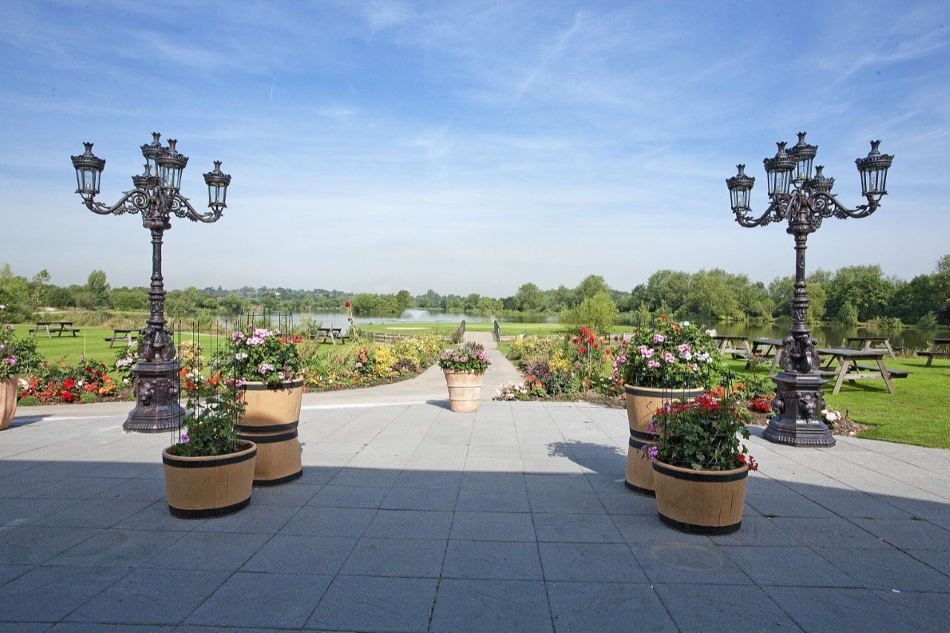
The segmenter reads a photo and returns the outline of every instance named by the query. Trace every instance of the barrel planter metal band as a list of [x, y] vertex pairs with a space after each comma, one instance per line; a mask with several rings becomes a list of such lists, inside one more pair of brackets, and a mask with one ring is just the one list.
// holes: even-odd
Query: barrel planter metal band
[[747, 465], [727, 471], [698, 471], [669, 465], [655, 460], [653, 464], [658, 516], [662, 522], [672, 528], [685, 533], [708, 535], [722, 535], [737, 532], [741, 527], [748, 473]]
[[280, 433], [238, 433], [238, 438], [245, 440], [253, 441], [258, 447], [258, 456], [255, 468], [253, 483], [254, 487], [264, 487], [280, 485], [296, 480], [302, 476], [302, 467], [301, 452], [297, 429]]
[[651, 497], [655, 496], [653, 480], [654, 473], [649, 460], [643, 458], [640, 451], [646, 445], [652, 444], [655, 438], [649, 426], [654, 412], [664, 404], [673, 400], [690, 401], [704, 392], [702, 388], [658, 388], [633, 385], [624, 385], [625, 398], [631, 439], [627, 458], [625, 486], [634, 492]]
[[[631, 437], [629, 443], [625, 475], [625, 487], [638, 494], [654, 498], [655, 494], [653, 487], [653, 470], [650, 460], [643, 456], [643, 452], [653, 445], [652, 441], [644, 442]], [[652, 440], [653, 434], [646, 434], [650, 436], [648, 439]]]
[[247, 446], [240, 452], [217, 456], [189, 457], [173, 455], [166, 448], [162, 456], [163, 466], [169, 510], [172, 515], [178, 518], [196, 519], [223, 516], [239, 511], [248, 505], [251, 497], [255, 463], [258, 449], [252, 442], [246, 442]]
[[245, 403], [245, 411], [235, 428], [239, 438], [255, 442], [260, 447], [256, 463], [253, 484], [258, 487], [284, 484], [302, 477], [301, 447], [298, 438], [298, 429], [303, 388], [303, 378], [286, 382], [281, 389], [269, 389], [266, 384], [258, 382], [248, 383], [242, 388], [242, 397]]

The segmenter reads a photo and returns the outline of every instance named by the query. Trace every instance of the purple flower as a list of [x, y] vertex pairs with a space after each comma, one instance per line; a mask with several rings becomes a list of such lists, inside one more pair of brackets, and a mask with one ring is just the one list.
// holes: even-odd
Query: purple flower
[[658, 454], [658, 447], [654, 445], [652, 445], [649, 449], [647, 454], [648, 458], [652, 461], [656, 461], [655, 460]]
[[266, 374], [274, 371], [275, 367], [267, 363], [263, 363], [258, 367], [258, 372], [262, 375], [266, 375]]
[[658, 333], [654, 335], [653, 340], [654, 343], [661, 343], [665, 341], [665, 336], [662, 334]]
[[185, 443], [189, 443], [190, 439], [188, 435], [184, 433], [181, 434], [180, 442], [184, 444]]

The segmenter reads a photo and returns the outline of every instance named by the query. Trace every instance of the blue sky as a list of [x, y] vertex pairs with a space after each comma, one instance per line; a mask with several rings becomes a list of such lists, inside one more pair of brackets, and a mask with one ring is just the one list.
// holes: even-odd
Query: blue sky
[[106, 164], [99, 201], [114, 203], [143, 167], [139, 148], [158, 130], [190, 158], [181, 189], [201, 209], [208, 195], [201, 176], [216, 158], [233, 177], [224, 218], [211, 226], [174, 218], [163, 249], [166, 287], [275, 286], [378, 292], [513, 294], [522, 283], [573, 287], [589, 274], [602, 275], [612, 287], [628, 291], [658, 269], [695, 271], [717, 267], [764, 282], [794, 273], [793, 241], [779, 224], [747, 230], [734, 222], [725, 182], [741, 161], [757, 179], [752, 208], [762, 213], [767, 205], [762, 160], [805, 129], [843, 204], [863, 203], [854, 158], [866, 156], [870, 139], [882, 139], [881, 151], [896, 155], [882, 209], [866, 220], [828, 220], [809, 240], [807, 267], [831, 270], [850, 265], [880, 264], [885, 273], [905, 279], [931, 272], [950, 246], [946, 149], [950, 128], [950, 3], [909, 1], [763, 2], [563, 2], [558, 0], [314, 2], [47, 2], [6, 0], [0, 28], [0, 261], [27, 278], [45, 267], [56, 284], [84, 283], [92, 269], [105, 269], [111, 285], [148, 285], [151, 263], [149, 235], [135, 216], [96, 216], [81, 206], [69, 157], [90, 140]]

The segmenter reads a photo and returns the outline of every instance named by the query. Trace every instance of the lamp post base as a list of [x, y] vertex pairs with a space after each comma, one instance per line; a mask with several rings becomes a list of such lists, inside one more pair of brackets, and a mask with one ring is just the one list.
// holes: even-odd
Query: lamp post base
[[804, 447], [833, 447], [836, 442], [828, 427], [816, 417], [825, 406], [820, 388], [828, 381], [813, 373], [802, 374], [783, 371], [773, 378], [776, 384], [776, 396], [771, 406], [777, 414], [768, 424], [763, 434], [763, 438], [774, 443]]
[[136, 407], [131, 411], [122, 428], [128, 432], [160, 432], [178, 429], [186, 411], [178, 404], [179, 384], [179, 366], [177, 361], [164, 362], [148, 361], [141, 361], [132, 370], [135, 377]]

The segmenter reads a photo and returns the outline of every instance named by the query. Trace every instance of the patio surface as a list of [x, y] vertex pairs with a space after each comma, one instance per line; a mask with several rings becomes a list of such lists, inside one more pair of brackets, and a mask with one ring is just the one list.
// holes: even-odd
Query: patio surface
[[[437, 370], [414, 381], [377, 389], [305, 395], [300, 427], [304, 477], [285, 486], [255, 489], [250, 506], [234, 516], [205, 520], [175, 520], [167, 510], [160, 454], [172, 435], [124, 434], [121, 427], [131, 403], [20, 408], [11, 429], [0, 433], [0, 629], [7, 631], [211, 631], [256, 630], [435, 631], [945, 631], [950, 629], [950, 451], [839, 437], [832, 449], [779, 447], [754, 436], [749, 445], [761, 468], [750, 476], [742, 531], [723, 537], [683, 535], [659, 523], [654, 500], [628, 492], [623, 483], [628, 433], [625, 411], [580, 403], [482, 402], [477, 414], [452, 414]], [[495, 365], [482, 391], [486, 399], [513, 371], [492, 348]]]

